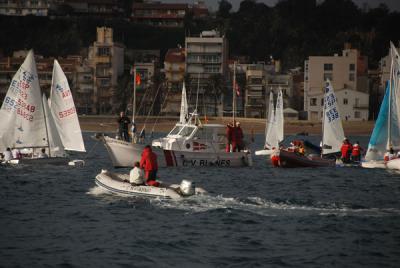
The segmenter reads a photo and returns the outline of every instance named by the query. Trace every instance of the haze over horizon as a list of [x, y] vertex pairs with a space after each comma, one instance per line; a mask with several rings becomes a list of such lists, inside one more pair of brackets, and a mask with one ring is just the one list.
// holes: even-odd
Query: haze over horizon
[[[391, 10], [393, 10], [400, 11], [400, 1], [398, 0], [351, 0], [359, 6], [362, 7], [364, 3], [368, 4], [370, 8], [371, 7], [375, 7], [382, 3], [386, 4], [389, 8]], [[213, 10], [217, 10], [219, 0], [202, 0]], [[169, 3], [193, 3], [197, 1], [198, 0], [157, 0], [159, 1]], [[228, 0], [232, 5], [233, 6], [233, 10], [237, 10], [240, 4], [243, 0]], [[273, 6], [280, 0], [257, 0], [257, 2], [262, 2], [268, 5], [269, 6]]]

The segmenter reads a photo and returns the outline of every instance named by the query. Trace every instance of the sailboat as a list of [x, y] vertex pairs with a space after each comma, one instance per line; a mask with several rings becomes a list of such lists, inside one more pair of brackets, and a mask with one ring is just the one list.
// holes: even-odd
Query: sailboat
[[[0, 116], [2, 123], [0, 126], [0, 150], [3, 151], [7, 148], [26, 149], [30, 149], [31, 157], [19, 159], [14, 159], [8, 162], [14, 164], [24, 163], [29, 164], [43, 163], [60, 164], [66, 163], [65, 153], [47, 103], [46, 97], [41, 95], [35, 60], [33, 51], [30, 50], [25, 60], [13, 78], [4, 101], [0, 110]], [[45, 147], [49, 157], [47, 158], [38, 158], [34, 152]]]
[[400, 127], [399, 123], [400, 107], [399, 103], [400, 97], [399, 85], [400, 73], [400, 57], [393, 43], [391, 41], [390, 46], [391, 65], [390, 70], [390, 78], [387, 84], [384, 97], [380, 109], [369, 143], [364, 163], [362, 161], [362, 167], [367, 168], [385, 168], [400, 169], [400, 161], [397, 159], [392, 160], [387, 163], [384, 160], [384, 156], [391, 148], [396, 151], [400, 150]]
[[323, 123], [322, 131], [323, 135], [322, 140], [322, 155], [302, 155], [296, 152], [290, 151], [285, 149], [279, 150], [279, 161], [272, 163], [275, 165], [281, 167], [313, 167], [336, 166], [336, 159], [326, 159], [322, 156], [340, 152], [341, 146], [344, 139], [344, 134], [336, 97], [331, 83], [328, 79], [324, 90]]
[[283, 103], [282, 92], [280, 89], [277, 99], [276, 107], [274, 110], [273, 91], [270, 92], [269, 105], [268, 114], [266, 123], [265, 136], [265, 140], [264, 149], [255, 152], [256, 155], [270, 155], [274, 153], [279, 147], [279, 143], [283, 141], [284, 137], [284, 124], [283, 107]]
[[[252, 164], [251, 154], [247, 151], [235, 152], [226, 152], [225, 126], [218, 124], [202, 124], [198, 118], [197, 109], [195, 108], [193, 113], [189, 114], [185, 86], [183, 83], [182, 92], [180, 119], [166, 136], [152, 141], [152, 150], [158, 157], [158, 165], [161, 167], [182, 166], [187, 167], [210, 166], [223, 167], [230, 167], [247, 166]], [[113, 163], [114, 167], [132, 167], [133, 163], [140, 160], [145, 144], [133, 143], [115, 139], [107, 136], [103, 136], [104, 144]]]
[[50, 96], [50, 108], [53, 119], [54, 117], [55, 124], [61, 139], [63, 145], [67, 151], [85, 152], [85, 147], [77, 114], [71, 91], [66, 77], [60, 65], [57, 60], [54, 60], [53, 72]]

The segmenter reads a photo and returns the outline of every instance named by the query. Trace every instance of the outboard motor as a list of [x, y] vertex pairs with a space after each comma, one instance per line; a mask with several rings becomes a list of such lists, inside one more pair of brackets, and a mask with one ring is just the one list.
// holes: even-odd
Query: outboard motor
[[195, 186], [193, 182], [186, 180], [182, 180], [181, 184], [180, 185], [180, 190], [182, 194], [182, 195], [187, 196], [194, 195], [195, 193]]

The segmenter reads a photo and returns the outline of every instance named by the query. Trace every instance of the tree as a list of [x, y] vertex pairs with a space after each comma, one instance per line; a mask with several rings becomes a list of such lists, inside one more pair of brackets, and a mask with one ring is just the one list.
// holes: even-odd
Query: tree
[[226, 19], [230, 17], [230, 12], [232, 8], [232, 4], [228, 1], [226, 0], [222, 0], [220, 1], [219, 2], [219, 7], [217, 13], [217, 17], [223, 18]]

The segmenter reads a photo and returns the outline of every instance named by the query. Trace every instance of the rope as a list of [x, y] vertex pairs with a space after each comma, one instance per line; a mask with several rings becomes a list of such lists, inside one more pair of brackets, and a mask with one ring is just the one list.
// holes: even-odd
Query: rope
[[157, 116], [152, 128], [150, 136], [152, 137], [155, 127], [155, 126], [157, 123], [160, 117], [160, 116], [162, 109], [163, 107], [164, 109], [164, 105], [168, 97], [170, 90], [170, 88], [168, 88], [166, 96], [164, 99], [163, 104], [162, 102], [161, 108]]

